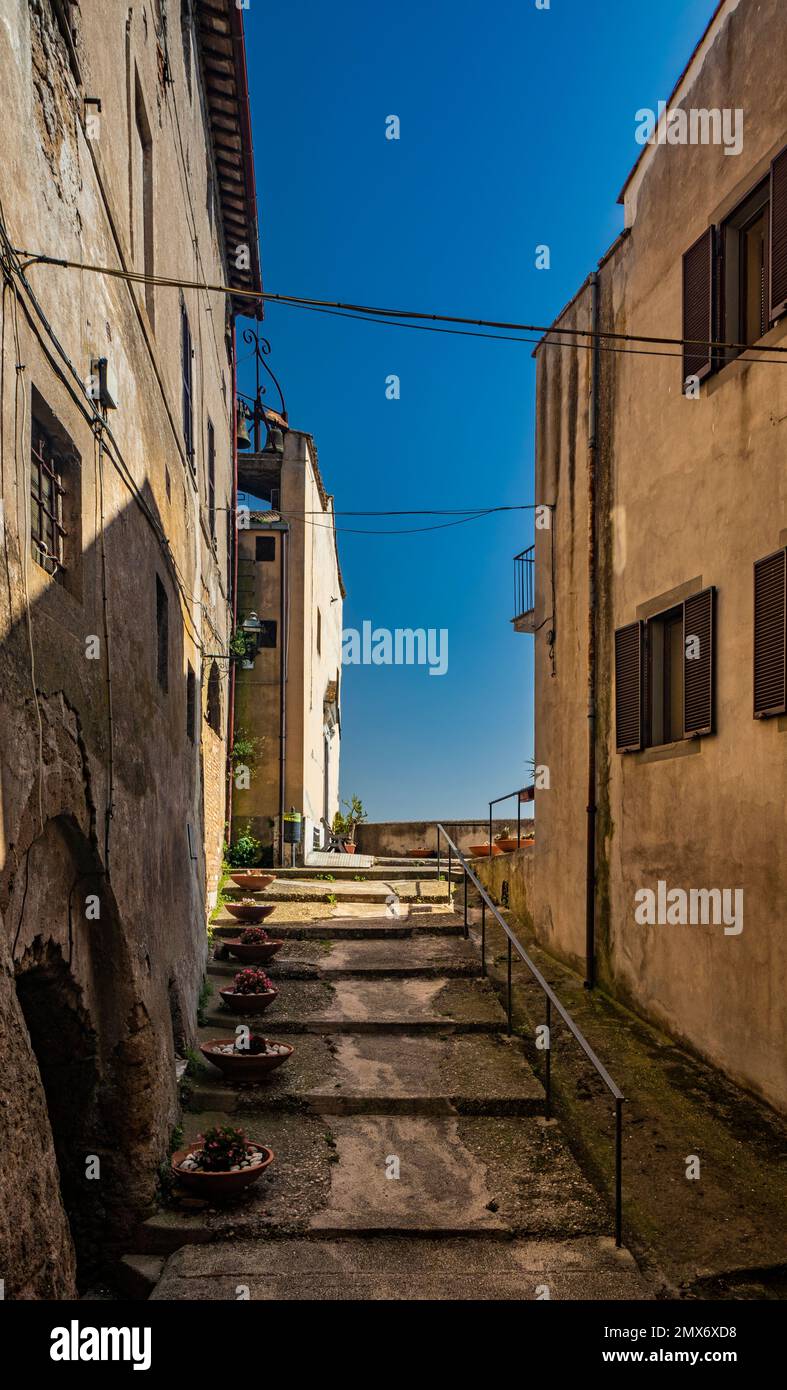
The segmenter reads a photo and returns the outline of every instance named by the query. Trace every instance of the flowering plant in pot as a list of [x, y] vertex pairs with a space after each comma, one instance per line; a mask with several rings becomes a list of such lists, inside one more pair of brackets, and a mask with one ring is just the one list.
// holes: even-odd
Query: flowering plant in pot
[[197, 1142], [172, 1155], [172, 1169], [174, 1176], [186, 1187], [213, 1198], [231, 1197], [257, 1179], [273, 1160], [273, 1151], [266, 1146], [250, 1141], [242, 1130], [229, 1126], [216, 1126], [198, 1137]]
[[247, 1029], [240, 1029], [237, 1037], [213, 1039], [200, 1045], [200, 1050], [205, 1058], [223, 1072], [229, 1081], [254, 1082], [262, 1079], [288, 1059], [294, 1050], [291, 1045], [277, 1042], [258, 1034], [249, 1033]]
[[235, 1012], [250, 1014], [260, 1013], [270, 1005], [276, 997], [278, 992], [264, 970], [254, 965], [240, 971], [235, 975], [232, 988], [219, 990], [222, 998], [229, 1008]]
[[227, 948], [233, 956], [242, 961], [252, 963], [262, 963], [271, 959], [284, 943], [283, 939], [273, 940], [264, 928], [257, 926], [252, 926], [245, 929], [237, 939], [231, 939], [225, 942]]

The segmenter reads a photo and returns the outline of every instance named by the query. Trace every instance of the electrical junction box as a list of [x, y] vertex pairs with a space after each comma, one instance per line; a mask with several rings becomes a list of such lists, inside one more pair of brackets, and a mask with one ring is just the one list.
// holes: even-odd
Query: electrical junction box
[[116, 370], [106, 357], [102, 357], [91, 362], [91, 372], [93, 388], [91, 394], [103, 406], [110, 409], [117, 409], [119, 396]]

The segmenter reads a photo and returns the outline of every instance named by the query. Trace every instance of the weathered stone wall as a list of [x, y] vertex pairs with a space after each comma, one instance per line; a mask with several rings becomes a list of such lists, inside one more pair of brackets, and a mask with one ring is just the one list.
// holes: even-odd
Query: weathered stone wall
[[479, 859], [473, 862], [473, 870], [496, 904], [506, 906], [510, 911], [513, 922], [530, 932], [533, 928], [534, 845], [530, 845], [509, 853], [487, 859]]
[[[438, 833], [436, 821], [414, 821], [410, 822], [366, 822], [358, 827], [356, 837], [358, 852], [386, 857], [405, 857], [410, 850], [426, 849], [436, 854]], [[469, 855], [471, 845], [484, 845], [488, 841], [489, 820], [461, 821], [447, 819], [441, 822], [460, 850]], [[508, 828], [512, 839], [516, 836], [516, 807], [513, 815], [507, 819], [492, 819], [493, 838]], [[524, 817], [524, 806], [521, 822], [521, 836], [529, 835], [534, 829], [533, 817]], [[447, 854], [447, 843], [441, 836], [441, 854]]]
[[[0, 567], [0, 791], [3, 836], [0, 863], [0, 1029], [6, 1041], [0, 1087], [0, 1266], [8, 1297], [58, 1297], [73, 1292], [75, 1245], [84, 1279], [110, 1261], [154, 1196], [155, 1174], [177, 1114], [174, 1048], [190, 1041], [205, 958], [205, 852], [215, 873], [223, 820], [223, 734], [202, 740], [201, 651], [226, 651], [229, 627], [224, 509], [213, 548], [207, 509], [207, 420], [215, 427], [216, 507], [231, 504], [232, 372], [223, 297], [184, 292], [193, 336], [194, 468], [187, 457], [183, 437], [179, 291], [136, 287], [103, 276], [38, 265], [3, 295], [0, 331], [0, 466], [4, 528]], [[84, 0], [77, 10], [80, 90], [50, 0], [0, 0], [0, 106], [3, 110], [2, 215], [11, 244], [87, 262], [144, 269], [137, 111], [143, 106], [152, 144], [153, 269], [163, 275], [223, 280], [226, 269], [210, 182], [207, 128], [193, 39], [188, 74], [174, 7], [168, 53], [171, 84], [165, 84], [160, 6], [125, 7]], [[31, 417], [35, 408], [73, 451], [65, 476], [66, 570], [61, 583], [32, 558], [29, 536]], [[84, 384], [98, 356], [107, 356], [118, 377], [118, 403], [99, 442]], [[158, 680], [157, 578], [167, 600], [166, 690]], [[84, 94], [101, 98], [100, 127], [89, 140], [85, 128]], [[194, 675], [194, 722], [188, 720], [189, 667]]]
[[[684, 397], [680, 356], [602, 352], [597, 504], [598, 530], [598, 809], [597, 924], [598, 968], [605, 987], [779, 1108], [787, 1108], [787, 952], [783, 905], [787, 896], [787, 856], [782, 852], [787, 785], [784, 743], [787, 719], [752, 719], [753, 563], [787, 542], [787, 388], [780, 368], [740, 358], [704, 382], [697, 400]], [[536, 633], [536, 763], [550, 767], [550, 789], [536, 792], [535, 931], [547, 947], [581, 968], [584, 956], [587, 729], [587, 450], [588, 352], [541, 350], [538, 365], [537, 497], [555, 505], [552, 532], [536, 533], [536, 623], [554, 611], [554, 622]], [[779, 0], [743, 0], [725, 5], [675, 99], [683, 108], [742, 108], [745, 135], [741, 154], [729, 156], [720, 145], [660, 145], [647, 149], [626, 194], [626, 234], [600, 268], [602, 326], [614, 331], [681, 337], [682, 255], [709, 225], [719, 224], [768, 172], [770, 161], [787, 142], [787, 91], [783, 79], [784, 8]], [[615, 751], [613, 631], [691, 591], [716, 585], [716, 733], [622, 756]], [[670, 888], [742, 888], [745, 922], [740, 935], [725, 935], [722, 926], [638, 925], [634, 918], [634, 893], [663, 879]], [[590, 291], [587, 284], [557, 322], [566, 326], [590, 326]], [[784, 318], [762, 341], [785, 346], [787, 322]], [[554, 668], [546, 635], [555, 630]]]

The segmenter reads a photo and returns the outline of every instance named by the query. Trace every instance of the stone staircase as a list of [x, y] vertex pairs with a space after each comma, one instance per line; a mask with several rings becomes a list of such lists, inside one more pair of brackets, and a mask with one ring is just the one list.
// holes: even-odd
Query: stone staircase
[[[276, 1161], [240, 1203], [222, 1209], [184, 1198], [179, 1206], [160, 1210], [139, 1228], [136, 1253], [123, 1261], [128, 1284], [156, 1299], [422, 1299], [647, 1298], [650, 1294], [629, 1253], [613, 1247], [608, 1210], [575, 1163], [554, 1122], [545, 1120], [543, 1088], [526, 1060], [520, 1039], [507, 1037], [504, 1013], [457, 914], [415, 904], [403, 918], [334, 916], [308, 923], [267, 923], [288, 941], [269, 969], [280, 995], [257, 1023], [225, 1011], [217, 991], [238, 967], [230, 961], [212, 960], [209, 975], [214, 992], [206, 1008], [202, 1039], [229, 1036], [240, 1021], [295, 1047], [294, 1055], [263, 1084], [231, 1087], [209, 1063], [194, 1082], [184, 1123], [186, 1143], [215, 1123], [234, 1123], [275, 1151]], [[265, 900], [281, 901], [268, 889]]]

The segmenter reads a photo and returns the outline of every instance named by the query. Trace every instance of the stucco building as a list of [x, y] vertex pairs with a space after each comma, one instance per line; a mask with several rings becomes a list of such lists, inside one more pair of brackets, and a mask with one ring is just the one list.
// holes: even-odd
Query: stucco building
[[165, 1156], [178, 1109], [174, 1054], [190, 1042], [206, 954], [206, 903], [219, 871], [226, 810], [227, 652], [232, 626], [232, 519], [234, 504], [234, 313], [255, 300], [138, 282], [60, 265], [57, 260], [260, 292], [260, 274], [241, 10], [230, 0], [115, 5], [99, 0], [0, 0], [0, 103], [3, 113], [0, 207], [4, 283], [0, 332], [0, 437], [3, 519], [0, 684], [2, 847], [0, 854], [0, 1033], [2, 1040], [0, 1159], [0, 1265], [7, 1297], [64, 1297], [122, 1248], [127, 1230], [150, 1205], [157, 1164]]
[[[536, 530], [534, 611], [519, 626], [536, 634], [536, 765], [548, 769], [548, 787], [536, 783], [534, 927], [541, 942], [778, 1108], [787, 1108], [787, 855], [784, 850], [787, 756], [785, 665], [785, 564], [787, 560], [787, 359], [739, 345], [787, 349], [787, 91], [783, 71], [787, 18], [782, 0], [725, 0], [717, 10], [621, 192], [626, 228], [537, 349], [537, 501], [552, 507], [550, 528]], [[593, 331], [652, 336], [656, 343], [584, 336]]]
[[326, 491], [313, 438], [301, 430], [271, 431], [266, 449], [238, 456], [239, 488], [271, 504], [271, 510], [251, 512], [248, 526], [238, 523], [238, 620], [241, 625], [253, 613], [261, 626], [251, 637], [256, 647], [253, 668], [236, 671], [235, 732], [256, 741], [256, 753], [247, 786], [240, 778], [233, 791], [232, 824], [234, 837], [248, 824], [262, 844], [266, 862], [282, 863], [284, 847], [282, 816], [293, 809], [302, 815], [302, 838], [296, 861], [323, 842], [321, 819], [331, 822], [339, 804], [339, 772], [341, 733], [341, 648], [344, 589], [339, 560], [332, 498]]

